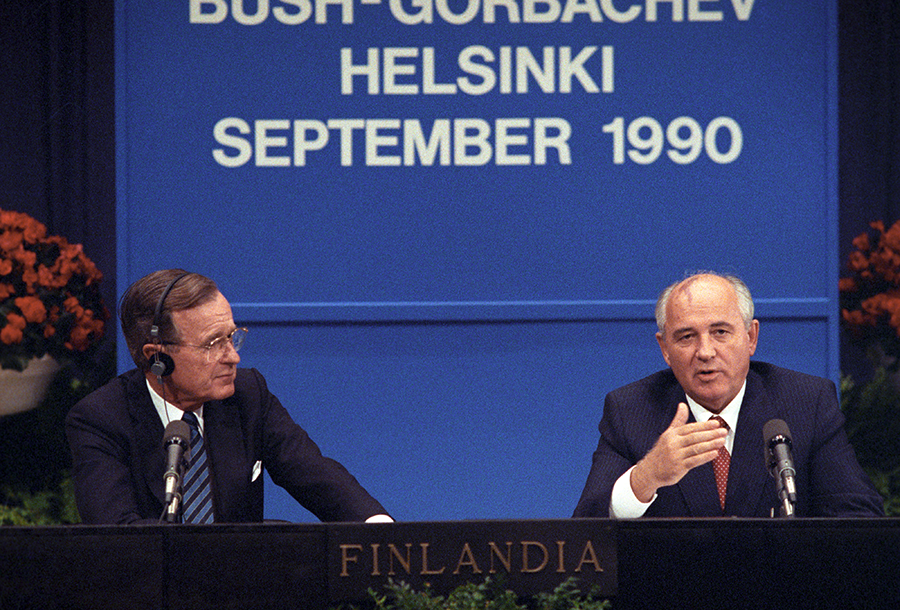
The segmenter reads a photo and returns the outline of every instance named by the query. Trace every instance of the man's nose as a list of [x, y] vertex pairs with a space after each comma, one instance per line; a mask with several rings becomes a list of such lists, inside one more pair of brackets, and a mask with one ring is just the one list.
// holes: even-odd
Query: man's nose
[[716, 351], [711, 338], [707, 335], [700, 335], [697, 351], [697, 357], [702, 360], [708, 360], [714, 357], [716, 353]]
[[226, 363], [232, 363], [236, 364], [240, 362], [240, 356], [237, 350], [234, 345], [231, 341], [226, 341], [226, 348], [222, 358]]

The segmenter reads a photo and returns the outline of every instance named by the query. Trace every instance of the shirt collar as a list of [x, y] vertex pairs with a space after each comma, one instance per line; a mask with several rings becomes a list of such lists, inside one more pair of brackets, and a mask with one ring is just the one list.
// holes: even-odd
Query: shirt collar
[[699, 422], [707, 421], [712, 417], [717, 415], [721, 417], [728, 426], [728, 435], [726, 441], [726, 446], [730, 453], [732, 450], [739, 413], [745, 393], [746, 387], [746, 378], [739, 391], [732, 401], [718, 414], [712, 412], [699, 404], [689, 396], [686, 396], [688, 405], [696, 421]]
[[[150, 384], [149, 379], [145, 379], [150, 396], [154, 406], [165, 428], [169, 422], [183, 418], [184, 411], [165, 400]], [[204, 428], [203, 419], [203, 405], [194, 411], [199, 423], [199, 427], [202, 434]]]

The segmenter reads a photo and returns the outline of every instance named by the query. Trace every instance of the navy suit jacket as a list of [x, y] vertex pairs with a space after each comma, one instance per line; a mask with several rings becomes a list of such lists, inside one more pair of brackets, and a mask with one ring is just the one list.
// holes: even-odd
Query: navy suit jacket
[[[792, 437], [798, 500], [795, 508], [797, 517], [871, 517], [883, 515], [883, 500], [860, 467], [844, 430], [844, 418], [839, 408], [835, 386], [831, 381], [759, 362], [751, 362], [744, 399], [738, 417], [727, 487], [724, 515], [719, 503], [711, 462], [692, 469], [677, 484], [658, 489], [658, 496], [645, 515], [649, 517], [769, 517], [773, 508], [777, 516], [779, 503], [775, 480], [766, 469], [762, 428], [769, 419], [783, 419], [788, 426]], [[685, 394], [671, 370], [664, 370], [607, 394], [599, 428], [601, 435], [586, 485], [574, 513], [574, 517], [608, 517], [611, 492], [615, 481], [649, 451], [674, 418], [678, 403], [686, 401]]]
[[[324, 456], [302, 428], [294, 422], [276, 397], [269, 392], [261, 374], [254, 369], [238, 369], [234, 395], [225, 400], [208, 402], [204, 407], [204, 434], [210, 465], [216, 522], [263, 522], [263, 476], [253, 477], [254, 465], [260, 461], [275, 483], [287, 490], [296, 500], [323, 521], [362, 521], [375, 514], [388, 514], [341, 464]], [[79, 513], [84, 523], [101, 524], [156, 523], [163, 511], [166, 452], [163, 446], [164, 426], [150, 398], [144, 375], [136, 369], [122, 374], [75, 405], [67, 416], [66, 431], [73, 458], [73, 480]]]

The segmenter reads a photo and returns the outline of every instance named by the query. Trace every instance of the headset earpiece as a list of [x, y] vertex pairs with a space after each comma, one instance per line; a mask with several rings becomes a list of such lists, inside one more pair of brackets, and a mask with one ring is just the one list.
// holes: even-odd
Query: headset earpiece
[[154, 356], [154, 360], [150, 368], [150, 372], [157, 377], [163, 377], [171, 375], [174, 371], [175, 365], [174, 361], [169, 355], [157, 350]]
[[177, 281], [189, 274], [187, 272], [177, 276], [166, 286], [161, 295], [156, 307], [150, 331], [152, 341], [158, 348], [155, 352], [150, 368], [150, 372], [158, 378], [171, 375], [174, 371], [175, 365], [174, 361], [169, 355], [162, 352], [162, 341], [159, 332], [164, 303], [167, 296]]

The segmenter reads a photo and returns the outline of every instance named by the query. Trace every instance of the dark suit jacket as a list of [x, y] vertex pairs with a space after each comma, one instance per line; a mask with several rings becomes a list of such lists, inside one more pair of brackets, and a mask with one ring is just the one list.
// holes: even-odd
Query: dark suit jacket
[[[251, 481], [254, 464], [260, 460], [274, 482], [288, 491], [296, 500], [323, 521], [361, 521], [386, 511], [340, 463], [325, 457], [304, 430], [293, 421], [276, 397], [269, 392], [261, 374], [254, 369], [238, 369], [234, 395], [226, 400], [208, 402], [204, 407], [204, 432], [210, 464], [216, 522], [263, 522], [263, 475]], [[76, 404], [67, 416], [66, 431], [73, 458], [73, 480], [79, 512], [84, 523], [121, 524], [158, 521], [164, 507], [164, 477], [166, 456], [163, 444], [164, 425], [154, 407], [142, 372], [134, 370], [124, 373]]]
[[[839, 408], [835, 386], [831, 381], [758, 362], [752, 362], [736, 429], [726, 496], [725, 516], [769, 517], [771, 509], [779, 506], [775, 480], [766, 469], [762, 428], [772, 418], [786, 421], [792, 436], [798, 499], [795, 516], [824, 517], [883, 516], [883, 500], [860, 467], [844, 430], [844, 418]], [[687, 399], [671, 370], [664, 370], [607, 394], [599, 428], [601, 435], [587, 482], [573, 517], [608, 517], [611, 492], [616, 480], [647, 453], [674, 418], [678, 403]], [[679, 483], [661, 489], [645, 517], [722, 517], [711, 462], [687, 472]]]

